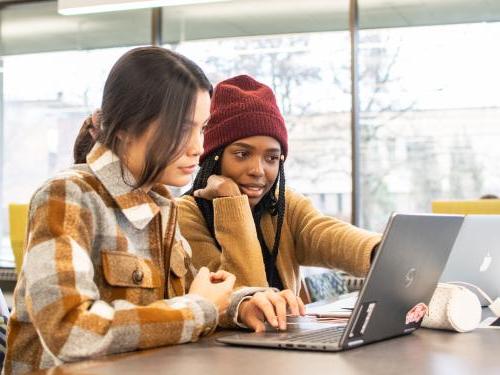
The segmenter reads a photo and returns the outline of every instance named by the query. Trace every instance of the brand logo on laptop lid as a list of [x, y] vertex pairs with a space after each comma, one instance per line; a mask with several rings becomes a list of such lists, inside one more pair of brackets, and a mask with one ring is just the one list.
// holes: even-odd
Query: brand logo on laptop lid
[[490, 266], [492, 261], [492, 257], [489, 251], [484, 258], [480, 266], [480, 272], [484, 272], [487, 271]]
[[407, 288], [411, 286], [414, 281], [416, 274], [416, 269], [414, 268], [410, 268], [407, 272], [404, 279], [405, 287]]

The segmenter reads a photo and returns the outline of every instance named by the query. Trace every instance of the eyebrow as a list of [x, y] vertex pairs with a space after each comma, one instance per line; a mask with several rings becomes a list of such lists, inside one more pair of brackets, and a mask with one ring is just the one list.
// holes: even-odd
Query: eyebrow
[[[256, 149], [255, 148], [254, 146], [247, 144], [243, 142], [234, 142], [236, 143], [232, 143], [231, 146], [241, 147], [246, 148], [252, 150]], [[266, 149], [265, 152], [280, 152], [282, 151], [278, 148], [268, 148], [270, 149]]]

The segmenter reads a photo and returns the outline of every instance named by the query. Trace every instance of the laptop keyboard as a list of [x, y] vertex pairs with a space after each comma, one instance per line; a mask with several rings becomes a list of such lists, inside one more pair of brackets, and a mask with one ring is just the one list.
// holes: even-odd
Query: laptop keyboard
[[339, 341], [346, 327], [331, 327], [328, 328], [311, 331], [288, 335], [287, 337], [280, 338], [280, 341], [297, 342], [304, 342], [327, 343], [335, 343]]

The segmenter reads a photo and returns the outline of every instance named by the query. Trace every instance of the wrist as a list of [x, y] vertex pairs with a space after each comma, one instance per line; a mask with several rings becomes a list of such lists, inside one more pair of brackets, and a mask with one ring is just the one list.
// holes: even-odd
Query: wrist
[[222, 197], [230, 197], [239, 196], [242, 194], [241, 193], [237, 185], [235, 184], [224, 187], [223, 190], [222, 188], [219, 196]]
[[252, 297], [253, 296], [249, 296], [245, 297], [239, 302], [236, 315], [234, 319], [234, 323], [241, 328], [248, 328], [242, 319], [245, 312]]

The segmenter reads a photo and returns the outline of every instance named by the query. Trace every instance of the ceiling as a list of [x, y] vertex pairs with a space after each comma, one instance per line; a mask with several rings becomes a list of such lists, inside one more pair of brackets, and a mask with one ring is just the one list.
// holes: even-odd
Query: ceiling
[[36, 2], [41, 1], [39, 2], [47, 1], [49, 0], [0, 0], [0, 6], [4, 5], [2, 3], [10, 5], [11, 4], [25, 3]]
[[[233, 0], [225, 2], [167, 7], [163, 8], [163, 40], [168, 43], [190, 40], [272, 34], [347, 30], [349, 0]], [[1, 54], [10, 54], [67, 49], [86, 49], [125, 45], [146, 44], [150, 43], [151, 25], [151, 15], [149, 10], [144, 10], [77, 16], [62, 16], [57, 13], [57, 1], [46, 1], [18, 0], [29, 4], [14, 5], [3, 8], [0, 13], [1, 31]], [[360, 16], [359, 20], [361, 28], [405, 27], [427, 25], [500, 21], [500, 0], [358, 0]], [[12, 4], [12, 0], [0, 0], [0, 4]]]

